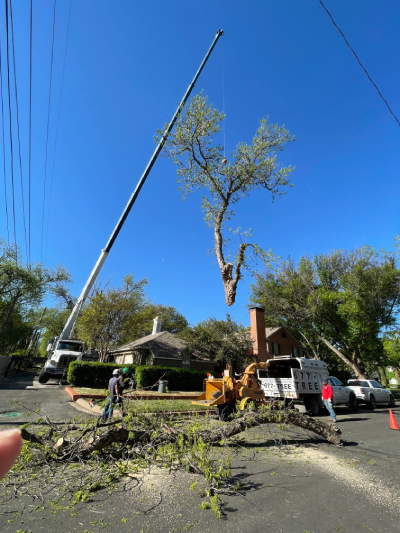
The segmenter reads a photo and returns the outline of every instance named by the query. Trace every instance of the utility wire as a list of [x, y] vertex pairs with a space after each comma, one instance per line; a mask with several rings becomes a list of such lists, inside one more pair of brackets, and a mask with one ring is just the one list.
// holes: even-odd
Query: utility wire
[[46, 186], [47, 174], [48, 145], [49, 133], [50, 112], [51, 108], [52, 77], [53, 68], [54, 46], [55, 29], [56, 9], [57, 0], [54, 1], [53, 21], [52, 44], [51, 54], [50, 75], [49, 92], [48, 107], [47, 128], [46, 141], [45, 164], [45, 172], [43, 194], [42, 220], [41, 235], [41, 257], [42, 259], [43, 245], [44, 219], [45, 211]]
[[20, 175], [21, 186], [22, 204], [24, 231], [25, 240], [26, 256], [28, 261], [28, 249], [27, 240], [26, 223], [25, 210], [24, 187], [23, 183], [22, 162], [21, 153], [20, 132], [19, 119], [18, 96], [17, 85], [16, 66], [16, 62], [14, 42], [13, 20], [12, 7], [12, 0], [10, 0], [10, 12], [11, 32], [12, 42], [13, 62], [14, 84], [16, 111], [17, 122], [18, 142], [19, 155]]
[[400, 127], [400, 122], [390, 107], [388, 103], [379, 90], [377, 86], [371, 78], [369, 74], [366, 69], [361, 62], [353, 48], [350, 45], [345, 36], [335, 22], [332, 16], [321, 0], [318, 0], [330, 18], [333, 24], [342, 36], [346, 44], [352, 52], [357, 60], [362, 69], [363, 69], [369, 80], [373, 85], [381, 98], [384, 102], [398, 124]]
[[53, 183], [57, 144], [59, 124], [60, 115], [63, 90], [65, 70], [66, 61], [68, 45], [70, 24], [71, 13], [72, 5], [72, 0], [70, 0], [69, 14], [68, 19], [66, 41], [65, 49], [64, 54], [63, 69], [62, 73], [61, 88], [59, 102], [56, 129], [55, 142], [53, 159], [51, 179], [50, 180], [49, 203], [47, 222], [46, 234], [45, 249], [45, 257], [47, 250], [48, 232], [49, 228], [49, 223], [51, 208], [52, 189]]
[[[7, 50], [7, 69], [8, 91], [9, 115], [10, 142], [11, 168], [12, 195], [13, 218], [14, 238], [15, 245], [17, 245], [16, 227], [15, 206], [14, 181], [14, 173], [13, 150], [12, 121], [11, 93], [10, 88], [10, 80], [9, 57], [9, 38], [8, 15], [8, 0], [5, 0], [6, 16], [6, 28]], [[17, 262], [17, 255], [16, 260]]]
[[3, 173], [4, 177], [5, 199], [5, 205], [7, 228], [7, 233], [8, 245], [9, 243], [9, 228], [8, 205], [7, 186], [6, 171], [5, 148], [5, 138], [4, 115], [3, 90], [2, 60], [1, 39], [1, 28], [0, 31], [0, 82], [1, 100], [2, 122], [2, 133], [3, 155]]
[[29, 179], [29, 190], [28, 194], [29, 198], [29, 204], [28, 211], [29, 209], [28, 220], [28, 243], [29, 241], [28, 250], [28, 263], [30, 266], [31, 260], [31, 134], [32, 100], [32, 51], [33, 17], [33, 0], [31, 0], [30, 3], [30, 74], [29, 97]]

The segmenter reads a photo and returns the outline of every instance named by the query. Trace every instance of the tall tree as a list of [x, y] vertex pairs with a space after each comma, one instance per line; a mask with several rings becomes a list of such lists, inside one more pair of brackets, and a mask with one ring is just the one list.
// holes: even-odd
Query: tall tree
[[124, 277], [122, 287], [111, 287], [107, 283], [105, 287], [96, 286], [90, 295], [77, 322], [77, 328], [80, 338], [99, 351], [100, 362], [105, 362], [109, 348], [122, 344], [130, 317], [142, 310], [145, 303], [144, 287], [148, 284], [146, 279], [135, 281], [132, 274]]
[[[217, 139], [224, 116], [211, 105], [207, 105], [207, 99], [200, 94], [193, 98], [185, 113], [180, 116], [173, 132], [168, 138], [164, 146], [164, 155], [172, 159], [177, 166], [179, 188], [183, 198], [199, 189], [202, 191], [202, 206], [207, 224], [214, 230], [214, 251], [219, 267], [225, 291], [225, 302], [230, 306], [235, 302], [237, 286], [245, 271], [253, 272], [254, 262], [258, 259], [268, 262], [272, 256], [271, 252], [265, 252], [257, 244], [248, 241], [252, 230], [241, 232], [241, 228], [227, 232], [226, 224], [234, 217], [233, 206], [256, 190], [264, 189], [270, 192], [273, 200], [285, 194], [285, 189], [290, 186], [289, 177], [293, 170], [290, 166], [284, 167], [277, 161], [277, 154], [283, 150], [288, 143], [294, 139], [284, 127], [269, 124], [266, 119], [262, 119], [251, 144], [239, 143], [234, 151], [229, 154], [229, 162], [225, 159], [224, 148]], [[236, 240], [237, 249], [231, 252], [227, 247], [235, 244]], [[159, 130], [156, 137], [157, 142], [165, 130]]]
[[400, 386], [400, 330], [398, 329], [390, 332], [386, 332], [383, 336], [383, 345], [388, 364], [393, 367], [394, 374]]
[[45, 295], [55, 289], [63, 286], [72, 280], [66, 268], [59, 264], [55, 269], [46, 267], [41, 263], [26, 265], [22, 262], [21, 254], [17, 246], [13, 245], [9, 245], [2, 239], [0, 239], [0, 295], [1, 309], [2, 313], [0, 319], [0, 337], [4, 332], [6, 327], [17, 305], [21, 308], [34, 307], [38, 307], [42, 302]]
[[319, 254], [312, 258], [302, 257], [297, 265], [290, 259], [281, 265], [277, 272], [270, 270], [257, 278], [257, 284], [253, 286], [251, 300], [264, 306], [270, 321], [289, 321], [306, 338], [316, 339], [323, 343], [352, 370], [357, 377], [363, 378], [367, 377], [367, 368], [384, 364], [385, 356], [382, 347], [381, 334], [384, 328], [392, 327], [396, 322], [399, 310], [400, 286], [400, 273], [396, 254], [385, 252], [377, 253], [374, 248], [362, 247], [353, 252], [337, 251], [325, 255]]

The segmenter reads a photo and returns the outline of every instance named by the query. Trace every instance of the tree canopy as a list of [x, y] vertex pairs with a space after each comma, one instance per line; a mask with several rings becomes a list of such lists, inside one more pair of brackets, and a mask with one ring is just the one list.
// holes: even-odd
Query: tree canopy
[[[214, 230], [214, 251], [219, 267], [224, 286], [226, 303], [230, 306], [235, 302], [237, 286], [245, 271], [253, 272], [254, 262], [258, 259], [268, 262], [272, 254], [263, 250], [255, 243], [249, 241], [252, 230], [242, 232], [240, 228], [228, 231], [226, 225], [234, 216], [233, 206], [256, 190], [264, 189], [270, 192], [273, 200], [283, 195], [290, 186], [289, 177], [293, 170], [290, 166], [283, 167], [277, 159], [277, 154], [282, 151], [289, 142], [295, 140], [283, 126], [269, 124], [267, 119], [262, 119], [251, 144], [239, 143], [234, 151], [229, 153], [229, 161], [225, 160], [224, 147], [217, 141], [224, 115], [207, 102], [207, 98], [199, 94], [193, 98], [189, 106], [178, 119], [174, 129], [167, 139], [163, 151], [164, 155], [172, 159], [177, 166], [179, 188], [183, 199], [190, 193], [201, 189], [202, 199], [202, 207], [207, 224]], [[157, 141], [163, 135], [163, 131], [159, 130], [156, 137]], [[231, 252], [229, 246], [234, 248]]]
[[260, 304], [266, 309], [267, 320], [278, 324], [285, 323], [298, 331], [307, 344], [316, 352], [316, 340], [320, 341], [347, 365], [357, 377], [366, 378], [369, 368], [382, 364], [386, 361], [382, 343], [382, 333], [388, 328], [396, 326], [399, 310], [400, 286], [400, 273], [397, 254], [383, 251], [379, 252], [370, 247], [362, 247], [350, 252], [339, 250], [324, 255], [318, 254], [312, 258], [303, 256], [297, 264], [291, 259], [281, 264], [277, 271], [269, 269], [262, 275], [258, 275], [257, 282], [252, 288], [252, 302]]

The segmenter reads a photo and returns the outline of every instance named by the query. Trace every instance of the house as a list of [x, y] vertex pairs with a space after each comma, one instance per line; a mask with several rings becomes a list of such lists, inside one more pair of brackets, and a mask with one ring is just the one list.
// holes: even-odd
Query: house
[[200, 370], [206, 372], [211, 372], [215, 369], [213, 361], [195, 358], [189, 354], [187, 349], [188, 343], [170, 332], [161, 331], [161, 321], [156, 316], [154, 323], [152, 334], [118, 347], [110, 352], [111, 358], [118, 364], [131, 364], [161, 366], [180, 367], [193, 370]]
[[250, 307], [251, 332], [251, 336], [253, 343], [253, 354], [258, 356], [258, 360], [265, 361], [276, 356], [310, 357], [309, 350], [301, 345], [297, 339], [293, 336], [287, 328], [280, 326], [269, 328], [265, 328], [265, 315], [263, 309], [256, 307]]

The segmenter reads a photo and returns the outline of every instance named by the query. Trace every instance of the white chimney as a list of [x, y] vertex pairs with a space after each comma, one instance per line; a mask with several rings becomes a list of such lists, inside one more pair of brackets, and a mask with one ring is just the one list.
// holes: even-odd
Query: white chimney
[[153, 319], [153, 329], [152, 334], [153, 334], [161, 332], [161, 328], [162, 322], [160, 318], [159, 317], [155, 317], [157, 318]]

